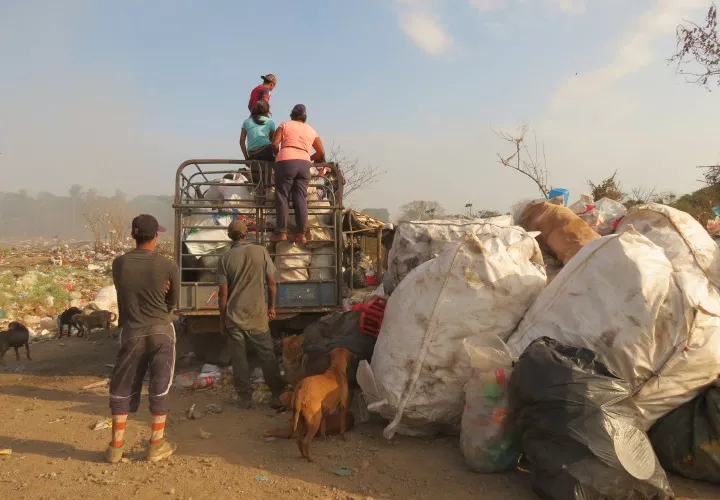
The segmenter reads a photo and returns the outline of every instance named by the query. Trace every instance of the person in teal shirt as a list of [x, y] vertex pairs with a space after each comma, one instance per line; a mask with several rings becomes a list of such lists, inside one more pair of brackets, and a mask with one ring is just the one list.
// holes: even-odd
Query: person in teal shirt
[[273, 137], [277, 127], [275, 123], [270, 117], [270, 110], [268, 101], [261, 100], [256, 102], [255, 106], [249, 118], [244, 120], [239, 141], [243, 155], [246, 160], [253, 160], [274, 161], [274, 153], [272, 145]]

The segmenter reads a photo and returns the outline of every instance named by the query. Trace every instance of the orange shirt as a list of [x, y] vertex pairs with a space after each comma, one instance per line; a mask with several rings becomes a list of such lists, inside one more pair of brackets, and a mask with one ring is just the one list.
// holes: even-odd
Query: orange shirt
[[279, 128], [282, 132], [281, 149], [276, 157], [276, 161], [293, 160], [305, 160], [310, 161], [312, 145], [318, 135], [314, 129], [309, 125], [300, 121], [290, 120], [281, 124]]

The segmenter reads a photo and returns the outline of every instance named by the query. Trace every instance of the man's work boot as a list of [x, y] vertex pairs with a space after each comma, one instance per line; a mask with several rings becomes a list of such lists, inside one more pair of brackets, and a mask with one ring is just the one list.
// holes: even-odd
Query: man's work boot
[[154, 444], [150, 443], [148, 450], [148, 461], [155, 462], [162, 460], [169, 457], [177, 450], [177, 444], [172, 444], [163, 438], [162, 440]]
[[109, 445], [105, 452], [105, 459], [108, 463], [112, 464], [116, 464], [120, 462], [123, 456], [123, 452], [124, 448], [123, 446], [119, 447], [114, 447]]

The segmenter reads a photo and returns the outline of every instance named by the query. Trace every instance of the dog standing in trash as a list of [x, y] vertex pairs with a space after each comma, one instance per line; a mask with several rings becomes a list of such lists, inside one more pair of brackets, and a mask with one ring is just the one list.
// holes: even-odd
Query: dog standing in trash
[[[67, 336], [70, 337], [73, 326], [73, 317], [76, 315], [82, 314], [82, 310], [77, 307], [71, 307], [58, 316], [58, 324], [59, 332], [57, 338], [62, 338], [64, 331], [65, 327], [67, 327]], [[79, 329], [78, 332], [79, 335]]]
[[[340, 434], [341, 430], [340, 419], [340, 413], [329, 414], [324, 417], [325, 425], [325, 431], [326, 435], [333, 435]], [[264, 431], [263, 436], [284, 439], [288, 439], [292, 438], [294, 434], [293, 429], [293, 418], [291, 417], [288, 427], [271, 429]], [[294, 393], [289, 391], [280, 395], [280, 401], [287, 410], [292, 411], [294, 410], [292, 401]], [[345, 420], [345, 430], [351, 430], [354, 425], [354, 414], [348, 409]]]
[[[301, 453], [308, 461], [312, 461], [310, 454], [310, 443], [319, 430], [325, 436], [325, 419], [326, 415], [340, 411], [340, 433], [345, 440], [347, 405], [349, 395], [347, 369], [353, 355], [349, 350], [342, 348], [335, 348], [330, 353], [330, 367], [326, 372], [303, 379], [298, 385], [293, 395], [292, 404], [294, 411], [292, 432], [297, 435], [297, 444]], [[305, 435], [298, 431], [301, 417]]]
[[27, 359], [31, 360], [29, 345], [29, 339], [30, 335], [27, 327], [19, 322], [13, 321], [8, 326], [8, 330], [0, 333], [0, 363], [2, 363], [5, 354], [10, 348], [14, 348], [16, 356], [16, 360], [20, 360], [19, 348], [25, 345]]
[[92, 329], [95, 328], [101, 328], [106, 330], [110, 329], [111, 323], [117, 319], [116, 315], [110, 311], [102, 310], [98, 311], [94, 311], [89, 314], [77, 314], [71, 317], [72, 325], [79, 329], [78, 336], [89, 336]]

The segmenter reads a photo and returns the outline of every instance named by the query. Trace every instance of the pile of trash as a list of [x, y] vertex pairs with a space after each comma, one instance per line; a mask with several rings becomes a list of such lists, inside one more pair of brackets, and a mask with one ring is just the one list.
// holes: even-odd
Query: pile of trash
[[[411, 436], [459, 433], [461, 449], [470, 468], [481, 473], [507, 470], [526, 460], [536, 492], [547, 498], [674, 498], [663, 467], [685, 477], [720, 482], [720, 383], [720, 249], [708, 232], [690, 215], [660, 204], [639, 205], [628, 210], [609, 200], [583, 200], [565, 209], [566, 200], [533, 202], [518, 214], [518, 226], [507, 220], [404, 222], [397, 229], [384, 288], [389, 297], [371, 361], [360, 362], [357, 375], [368, 409], [389, 420], [383, 435], [389, 439], [396, 433]], [[542, 255], [553, 255], [565, 264], [550, 282]]]

